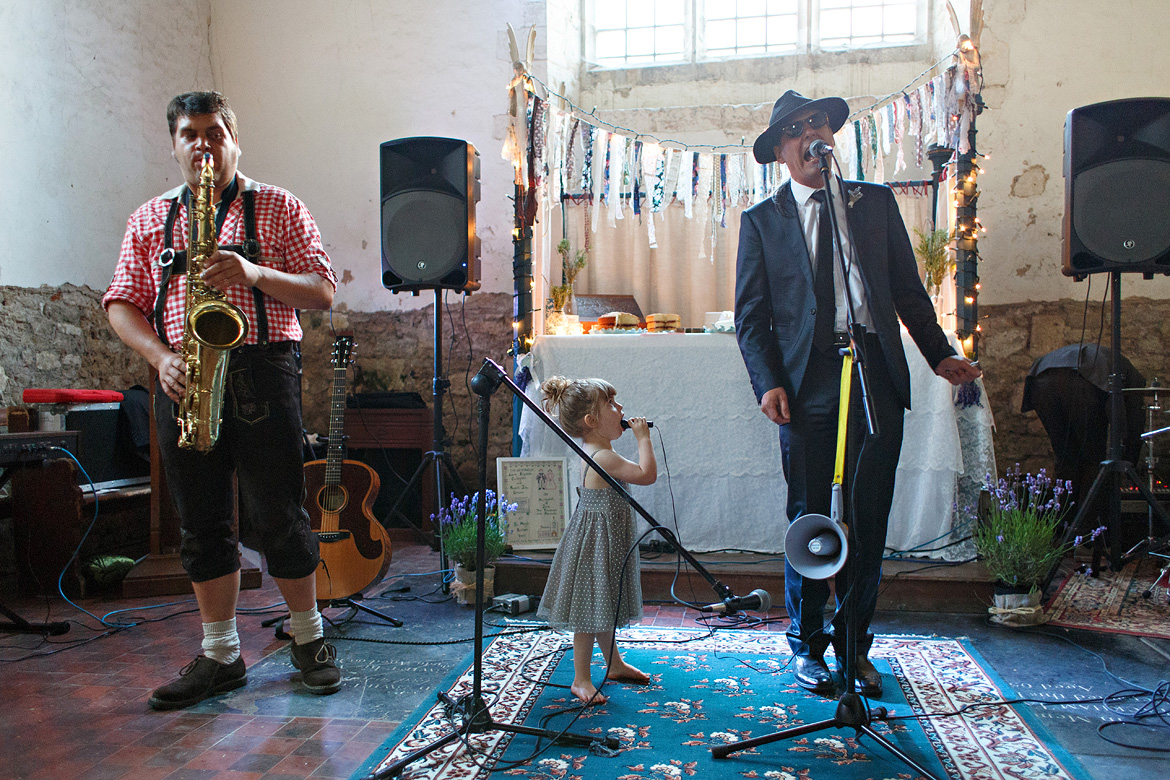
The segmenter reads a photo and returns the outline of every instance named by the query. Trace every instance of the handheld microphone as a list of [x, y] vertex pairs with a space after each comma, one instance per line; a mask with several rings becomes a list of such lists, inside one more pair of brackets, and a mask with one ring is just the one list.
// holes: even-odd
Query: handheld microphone
[[[630, 425], [628, 421], [623, 417], [621, 421], [621, 426], [624, 431], [630, 429]], [[647, 427], [651, 428], [655, 427], [653, 421], [647, 420]]]
[[822, 140], [818, 139], [811, 143], [807, 151], [807, 159], [822, 158], [832, 156], [834, 150], [832, 145], [828, 144]]
[[734, 596], [728, 598], [721, 602], [700, 607], [700, 612], [709, 612], [730, 615], [742, 610], [766, 611], [771, 608], [772, 601], [769, 593], [762, 589], [756, 589], [745, 596], [738, 597]]

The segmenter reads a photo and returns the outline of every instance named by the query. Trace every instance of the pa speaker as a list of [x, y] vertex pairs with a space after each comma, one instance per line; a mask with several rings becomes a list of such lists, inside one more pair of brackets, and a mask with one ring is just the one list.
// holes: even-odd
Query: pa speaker
[[475, 206], [480, 196], [480, 169], [478, 153], [470, 143], [456, 139], [433, 137], [414, 137], [383, 142], [380, 150], [382, 284], [393, 292], [417, 292], [423, 289], [454, 289], [469, 293], [479, 288], [479, 243], [476, 233]]
[[1113, 271], [1170, 274], [1170, 98], [1134, 98], [1094, 104], [1071, 110], [1066, 117], [1064, 156], [1065, 202], [1062, 262], [1064, 275], [1080, 277], [1092, 273]]

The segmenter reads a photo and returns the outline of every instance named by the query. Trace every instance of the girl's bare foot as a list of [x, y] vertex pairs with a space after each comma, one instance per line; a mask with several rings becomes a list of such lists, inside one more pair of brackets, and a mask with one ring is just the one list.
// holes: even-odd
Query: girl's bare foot
[[601, 705], [607, 702], [607, 697], [600, 693], [593, 684], [590, 682], [583, 684], [579, 684], [575, 683], [570, 686], [571, 693], [575, 696], [586, 706]]
[[625, 661], [618, 664], [614, 664], [607, 675], [606, 679], [638, 685], [646, 685], [650, 683], [650, 677], [645, 673], [640, 670], [625, 663]]

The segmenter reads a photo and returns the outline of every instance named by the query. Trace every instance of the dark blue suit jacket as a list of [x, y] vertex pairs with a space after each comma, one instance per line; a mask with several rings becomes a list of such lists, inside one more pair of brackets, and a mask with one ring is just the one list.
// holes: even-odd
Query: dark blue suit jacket
[[[735, 305], [736, 335], [757, 400], [774, 387], [784, 387], [791, 400], [799, 391], [812, 346], [815, 302], [811, 265], [790, 184], [786, 183], [770, 198], [746, 210], [742, 216], [738, 248]], [[899, 317], [932, 368], [955, 352], [937, 322], [933, 306], [919, 278], [913, 251], [892, 192], [887, 186], [855, 181], [844, 181], [845, 192], [861, 191], [847, 211], [855, 254], [865, 286], [867, 303], [895, 387], [893, 391], [904, 407], [910, 409], [910, 380], [898, 326]]]

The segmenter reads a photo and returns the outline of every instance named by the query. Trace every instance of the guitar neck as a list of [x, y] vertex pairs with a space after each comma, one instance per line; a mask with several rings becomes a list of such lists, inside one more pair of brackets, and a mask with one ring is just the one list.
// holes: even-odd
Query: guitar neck
[[341, 471], [345, 453], [344, 446], [344, 421], [346, 394], [346, 366], [343, 364], [334, 368], [334, 375], [329, 428], [329, 443], [326, 460], [326, 473], [325, 484], [334, 485], [340, 484], [341, 478]]

